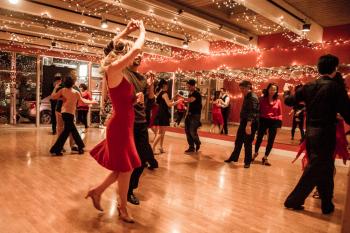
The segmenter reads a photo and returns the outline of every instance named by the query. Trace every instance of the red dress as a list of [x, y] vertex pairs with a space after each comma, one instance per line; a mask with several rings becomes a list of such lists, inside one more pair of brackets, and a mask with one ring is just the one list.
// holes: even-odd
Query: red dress
[[[333, 159], [335, 159], [337, 155], [342, 159], [346, 161], [350, 158], [350, 155], [347, 149], [348, 142], [347, 141], [345, 133], [344, 125], [344, 120], [338, 120], [338, 122], [336, 128], [336, 143], [335, 150], [333, 155]], [[309, 162], [308, 154], [306, 152], [306, 140], [304, 140], [300, 147], [295, 159], [293, 160], [293, 164], [300, 156], [305, 150], [305, 154], [302, 160], [302, 168], [305, 169]]]
[[224, 121], [223, 123], [223, 118], [221, 108], [219, 105], [214, 102], [212, 106], [212, 124], [219, 125], [223, 125]]
[[114, 111], [112, 116], [107, 124], [106, 134], [106, 138], [92, 149], [90, 153], [95, 160], [104, 167], [112, 171], [127, 172], [142, 165], [141, 164], [135, 145], [133, 129], [134, 121], [134, 109], [133, 104], [135, 99], [134, 94], [134, 86], [127, 81], [124, 77], [120, 84], [114, 88], [109, 88], [109, 94]]

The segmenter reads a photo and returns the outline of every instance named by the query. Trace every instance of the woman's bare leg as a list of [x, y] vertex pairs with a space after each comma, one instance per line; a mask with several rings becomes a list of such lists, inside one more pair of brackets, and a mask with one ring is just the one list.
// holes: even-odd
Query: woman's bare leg
[[123, 221], [130, 223], [133, 223], [134, 221], [130, 215], [128, 214], [127, 207], [127, 197], [129, 186], [130, 178], [132, 171], [128, 171], [130, 172], [122, 172], [119, 174], [118, 181], [118, 187], [119, 197], [118, 210], [120, 217]]
[[166, 127], [162, 126], [161, 125], [159, 130], [160, 138], [160, 152], [163, 153], [164, 153], [163, 145], [166, 129]]

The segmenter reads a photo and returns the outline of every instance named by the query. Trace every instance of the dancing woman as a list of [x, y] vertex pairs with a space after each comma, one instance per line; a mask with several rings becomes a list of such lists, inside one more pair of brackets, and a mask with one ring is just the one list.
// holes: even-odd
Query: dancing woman
[[263, 97], [259, 99], [260, 107], [260, 116], [259, 125], [255, 147], [255, 153], [253, 157], [253, 161], [258, 155], [260, 146], [262, 142], [263, 137], [268, 129], [268, 140], [265, 152], [265, 155], [262, 160], [262, 164], [267, 166], [271, 166], [267, 159], [272, 149], [274, 143], [278, 128], [281, 128], [282, 124], [282, 111], [281, 102], [278, 98], [278, 86], [271, 82], [263, 92]]
[[[92, 149], [90, 153], [97, 161], [101, 165], [111, 171], [104, 181], [94, 188], [89, 191], [86, 198], [91, 197], [94, 207], [103, 212], [100, 202], [101, 196], [108, 187], [118, 180], [118, 190], [119, 194], [118, 207], [119, 216], [124, 221], [130, 223], [134, 222], [133, 218], [128, 214], [127, 207], [127, 195], [131, 173], [135, 168], [142, 166], [135, 146], [133, 131], [134, 117], [134, 110], [133, 106], [135, 103], [143, 103], [143, 93], [134, 93], [134, 87], [125, 76], [123, 72], [140, 52], [144, 43], [145, 35], [145, 29], [142, 21], [131, 20], [128, 24], [126, 28], [110, 42], [104, 50], [105, 57], [102, 61], [102, 67], [105, 75], [114, 112], [107, 125], [106, 134], [106, 139], [101, 142]], [[135, 30], [139, 29], [140, 33], [138, 38], [134, 44], [133, 43], [122, 39]]]
[[158, 86], [156, 92], [160, 91], [159, 92], [156, 101], [159, 107], [158, 112], [156, 116], [154, 121], [154, 125], [157, 126], [158, 132], [158, 133], [153, 143], [153, 151], [155, 152], [156, 147], [159, 142], [160, 142], [160, 150], [159, 148], [160, 153], [164, 153], [165, 152], [163, 148], [164, 139], [166, 130], [166, 127], [170, 125], [170, 120], [171, 114], [170, 116], [169, 108], [177, 104], [177, 102], [174, 102], [169, 99], [168, 92], [168, 84], [166, 80], [162, 79], [158, 82]]
[[215, 126], [218, 126], [219, 130], [219, 134], [222, 130], [224, 125], [224, 121], [221, 109], [224, 103], [222, 99], [220, 97], [219, 99], [220, 93], [221, 92], [216, 92], [214, 98], [212, 102], [212, 122], [211, 126], [210, 131], [211, 132], [215, 133]]

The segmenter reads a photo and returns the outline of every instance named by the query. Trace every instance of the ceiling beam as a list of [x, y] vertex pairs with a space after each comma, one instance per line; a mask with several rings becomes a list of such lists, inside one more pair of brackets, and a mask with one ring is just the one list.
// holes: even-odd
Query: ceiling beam
[[[38, 16], [40, 17], [43, 13], [47, 13], [51, 19], [68, 23], [97, 30], [113, 33], [116, 32], [117, 27], [121, 30], [125, 28], [125, 24], [113, 22], [109, 22], [109, 27], [106, 29], [102, 29], [100, 26], [101, 20], [96, 17], [92, 17], [80, 14], [80, 13], [62, 9], [54, 6], [51, 7], [47, 5], [43, 6], [40, 2], [36, 2], [23, 0], [18, 4], [15, 5], [11, 4], [7, 1], [2, 2], [0, 8], [1, 8], [17, 12], [26, 13], [32, 15]], [[160, 43], [160, 40], [163, 44], [176, 47], [182, 47], [183, 39], [169, 36], [162, 35], [150, 32], [147, 32], [146, 40]], [[130, 35], [132, 37], [137, 37], [137, 32]], [[50, 0], [49, 3], [58, 2], [54, 0]]]
[[[189, 8], [174, 1], [163, 0], [158, 2], [152, 1], [124, 0], [119, 3], [119, 5], [126, 9], [145, 15], [149, 15], [151, 10], [156, 18], [169, 23], [173, 23], [173, 19], [177, 16], [179, 22], [183, 28], [201, 33], [205, 33], [209, 30], [210, 34], [216, 39], [231, 41], [232, 42], [242, 46], [247, 46], [252, 44], [256, 35], [250, 34], [242, 29], [235, 27], [217, 19]], [[113, 0], [99, 0], [111, 4], [116, 2]], [[178, 13], [180, 9], [185, 10], [180, 14]]]
[[275, 23], [283, 26], [300, 36], [302, 33], [301, 29], [303, 24], [302, 20], [306, 19], [306, 23], [311, 23], [311, 30], [306, 33], [306, 39], [312, 42], [318, 43], [322, 43], [323, 31], [323, 27], [309, 18], [309, 17], [305, 15], [284, 1], [282, 0], [245, 0], [241, 3], [246, 7], [261, 15]]

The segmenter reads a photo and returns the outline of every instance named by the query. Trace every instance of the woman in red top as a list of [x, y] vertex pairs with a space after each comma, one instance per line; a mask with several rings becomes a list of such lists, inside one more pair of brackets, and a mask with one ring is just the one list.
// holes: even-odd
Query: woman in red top
[[219, 130], [219, 134], [222, 130], [224, 122], [221, 108], [223, 104], [223, 103], [222, 99], [219, 98], [220, 94], [220, 91], [217, 92], [215, 92], [215, 95], [212, 104], [212, 124], [210, 130], [210, 132], [214, 132], [215, 134], [215, 126], [218, 126]]
[[253, 157], [253, 161], [258, 155], [259, 149], [263, 138], [268, 129], [268, 139], [266, 148], [265, 155], [262, 160], [262, 164], [267, 166], [271, 166], [267, 159], [272, 149], [274, 143], [278, 128], [281, 128], [282, 124], [282, 113], [281, 102], [278, 98], [278, 86], [274, 83], [270, 83], [267, 88], [263, 90], [263, 97], [261, 97], [259, 101], [260, 105], [260, 116], [259, 125], [255, 147], [255, 153]]
[[[86, 104], [80, 101], [78, 103], [78, 108], [77, 106], [78, 112], [78, 120], [79, 122], [84, 124], [85, 128], [88, 128], [87, 119], [87, 117], [89, 109], [89, 105]], [[81, 90], [81, 94], [83, 99], [92, 100], [91, 94], [90, 93], [87, 89], [87, 85], [85, 84], [80, 84], [79, 89]]]
[[[143, 92], [135, 93], [134, 87], [124, 74], [126, 68], [132, 63], [134, 59], [141, 51], [145, 37], [145, 29], [142, 21], [131, 20], [125, 29], [116, 36], [113, 39], [104, 50], [105, 56], [101, 64], [106, 78], [109, 94], [113, 107], [113, 114], [108, 122], [106, 132], [106, 138], [92, 149], [90, 153], [95, 160], [102, 166], [110, 171], [110, 174], [96, 187], [88, 192], [86, 198], [91, 197], [95, 208], [102, 211], [100, 203], [101, 196], [108, 187], [118, 180], [118, 190], [119, 194], [118, 203], [118, 210], [120, 218], [124, 221], [132, 224], [134, 221], [129, 215], [127, 209], [127, 196], [131, 174], [133, 169], [141, 166], [141, 162], [135, 146], [133, 129], [134, 123], [134, 109], [133, 105], [136, 103], [144, 103]], [[138, 29], [140, 33], [138, 38], [135, 43], [130, 42], [122, 39]]]

